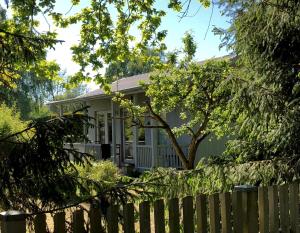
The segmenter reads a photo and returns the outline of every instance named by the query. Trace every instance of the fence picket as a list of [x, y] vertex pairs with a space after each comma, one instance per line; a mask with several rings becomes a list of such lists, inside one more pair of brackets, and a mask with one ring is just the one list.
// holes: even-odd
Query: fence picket
[[259, 187], [258, 190], [258, 201], [259, 223], [259, 232], [262, 233], [269, 233], [269, 217], [268, 198], [268, 191], [266, 187]]
[[288, 192], [288, 185], [281, 185], [283, 186], [279, 186], [279, 204], [280, 220], [280, 224], [281, 232], [289, 232], [289, 205], [286, 203], [289, 203]]
[[46, 215], [44, 214], [39, 214], [35, 216], [34, 221], [34, 227], [35, 233], [45, 233], [47, 232]]
[[221, 212], [222, 233], [230, 233], [232, 232], [231, 215], [231, 196], [229, 192], [225, 192], [227, 193], [221, 193], [219, 196], [220, 200]]
[[139, 207], [140, 217], [140, 233], [151, 233], [151, 229], [150, 214], [150, 203], [147, 201], [145, 202], [140, 203]]
[[270, 233], [274, 233], [279, 232], [279, 218], [278, 199], [278, 191], [277, 186], [271, 186], [269, 187], [268, 188], [269, 207], [269, 215]]
[[134, 231], [134, 207], [133, 203], [128, 203], [123, 206], [124, 225], [124, 233], [134, 233], [135, 229]]
[[213, 233], [219, 233], [221, 228], [220, 221], [219, 203], [219, 194], [217, 193], [209, 196], [209, 210], [210, 228], [210, 232]]
[[59, 212], [55, 214], [53, 218], [54, 224], [54, 233], [64, 233], [66, 232], [65, 219], [65, 212]]
[[84, 219], [83, 210], [75, 210], [72, 214], [72, 227], [73, 233], [83, 233], [85, 232], [84, 225]]
[[201, 194], [196, 197], [196, 212], [197, 216], [196, 220], [197, 228], [197, 233], [203, 233], [207, 232], [207, 225], [208, 227], [207, 220], [207, 196], [202, 194]]
[[183, 217], [184, 233], [189, 233], [194, 232], [194, 213], [193, 202], [193, 198], [192, 196], [188, 196], [183, 198]]
[[289, 185], [289, 194], [290, 200], [289, 204], [290, 208], [290, 214], [291, 232], [294, 233], [298, 233], [299, 231], [299, 184], [300, 183], [296, 182]]
[[165, 233], [165, 223], [164, 206], [164, 201], [162, 200], [156, 200], [154, 203], [154, 215], [155, 229], [155, 233]]
[[247, 217], [248, 215], [247, 221], [247, 225], [248, 233], [251, 233], [258, 232], [259, 229], [258, 224], [258, 200], [257, 191], [249, 191], [251, 192], [247, 192], [247, 213], [248, 211]]
[[[201, 194], [196, 196], [194, 208], [194, 197], [190, 196], [182, 198], [182, 213], [178, 198], [168, 199], [168, 232], [173, 233], [194, 233], [196, 228], [196, 233], [202, 233], [206, 232], [215, 233], [267, 233], [284, 232], [299, 233], [299, 182], [279, 186], [263, 187], [247, 189], [230, 193], [218, 193], [208, 196]], [[108, 233], [119, 233], [119, 220], [121, 220], [124, 227], [124, 233], [135, 233], [135, 214], [134, 203], [128, 203], [123, 206], [122, 218], [119, 218], [119, 208], [116, 204], [109, 207], [106, 216], [102, 218], [100, 209], [92, 206], [90, 207], [89, 214], [90, 229], [85, 229], [84, 214], [83, 210], [77, 210], [72, 213], [71, 231], [74, 233], [81, 233], [89, 231], [91, 233], [102, 232], [106, 232], [101, 223], [102, 221], [106, 220]], [[25, 215], [15, 216], [15, 211], [7, 211], [0, 214], [0, 219], [3, 232], [10, 233], [16, 232], [13, 224], [22, 223], [25, 231]], [[166, 233], [165, 220], [165, 205], [163, 199], [154, 202], [154, 233]], [[139, 203], [139, 217], [140, 233], [151, 233], [151, 218], [150, 201]], [[54, 227], [54, 233], [66, 233], [65, 216], [65, 212], [59, 212], [53, 215]], [[39, 233], [47, 233], [46, 214], [37, 214], [34, 218], [34, 232]], [[193, 216], [196, 210], [196, 218]], [[182, 218], [182, 226], [179, 224]], [[16, 219], [16, 223], [11, 220]]]
[[169, 208], [169, 232], [176, 233], [180, 233], [180, 223], [179, 206], [179, 202], [178, 198], [172, 198], [174, 199], [170, 199], [168, 204]]
[[90, 225], [90, 233], [94, 233], [103, 232], [102, 226], [101, 223], [101, 211], [99, 207], [94, 207], [92, 205], [89, 211]]
[[107, 227], [108, 233], [118, 233], [118, 209], [119, 209], [117, 205], [112, 205], [110, 206], [109, 206], [107, 214]]
[[233, 232], [236, 233], [242, 233], [243, 231], [242, 226], [243, 226], [242, 224], [244, 216], [243, 217], [242, 200], [242, 192], [238, 191], [234, 191], [232, 194], [232, 198], [233, 216]]

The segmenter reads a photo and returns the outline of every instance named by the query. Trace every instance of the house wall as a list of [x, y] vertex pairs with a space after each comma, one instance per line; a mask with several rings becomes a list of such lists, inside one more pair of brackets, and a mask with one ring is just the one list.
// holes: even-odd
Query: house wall
[[218, 156], [222, 154], [225, 151], [226, 147], [226, 143], [228, 140], [229, 139], [225, 136], [220, 138], [218, 138], [213, 134], [212, 134], [205, 139], [202, 142], [199, 146], [197, 152], [196, 160], [195, 161], [195, 165], [197, 165], [197, 164], [201, 158], [209, 156]]
[[[202, 141], [198, 148], [195, 162], [195, 166], [198, 163], [201, 158], [208, 156], [217, 156], [221, 155], [224, 151], [225, 149], [225, 145], [228, 140], [228, 138], [227, 137], [217, 138], [213, 133], [206, 138]], [[182, 124], [182, 120], [179, 117], [179, 112], [175, 110], [167, 115], [166, 118], [168, 122], [171, 127], [179, 126]], [[189, 135], [185, 135], [178, 138], [178, 140], [179, 144], [185, 147], [186, 147], [185, 150], [187, 150], [188, 143], [189, 144], [191, 139]], [[161, 130], [160, 129], [159, 136], [159, 144], [163, 145], [169, 143], [171, 143], [168, 138], [166, 134]]]

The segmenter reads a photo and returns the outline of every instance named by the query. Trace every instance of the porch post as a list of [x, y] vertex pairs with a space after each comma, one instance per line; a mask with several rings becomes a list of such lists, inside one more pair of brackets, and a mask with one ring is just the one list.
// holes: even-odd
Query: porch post
[[[137, 168], [137, 153], [138, 137], [138, 126], [136, 125], [134, 125], [132, 129], [133, 131], [133, 142], [132, 146], [133, 152], [133, 157], [135, 168]], [[137, 104], [137, 95], [133, 95], [133, 104]]]
[[114, 102], [111, 99], [111, 108], [112, 124], [112, 143], [111, 148], [112, 146], [111, 150], [113, 151], [111, 151], [113, 158], [114, 163], [117, 164], [119, 163], [117, 163], [116, 148], [116, 118], [115, 120], [116, 116], [116, 112], [114, 111], [116, 111]]
[[[152, 151], [151, 149], [152, 161], [152, 168], [157, 166], [157, 161], [158, 163], [157, 159], [158, 155], [157, 157], [158, 149], [157, 150], [158, 141], [158, 129], [156, 128], [151, 128], [151, 147]], [[156, 126], [157, 124], [157, 122], [155, 120], [151, 119], [151, 125]]]
[[[85, 123], [83, 128], [84, 132], [84, 134], [88, 139], [88, 127]], [[88, 143], [87, 139], [85, 139], [84, 144], [84, 151], [86, 154], [86, 143]], [[88, 116], [88, 109], [85, 109], [84, 111], [84, 115], [87, 116]], [[87, 104], [84, 100], [83, 105], [85, 108], [87, 105]]]
[[60, 117], [63, 116], [63, 107], [61, 103], [59, 106], [59, 115]]

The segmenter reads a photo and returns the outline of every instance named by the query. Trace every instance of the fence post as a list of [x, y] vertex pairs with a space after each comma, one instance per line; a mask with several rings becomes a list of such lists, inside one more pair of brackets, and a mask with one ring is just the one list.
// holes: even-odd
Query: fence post
[[248, 185], [239, 185], [241, 186], [236, 186], [234, 187], [235, 191], [239, 191], [242, 192], [242, 223], [243, 233], [247, 233], [258, 232], [258, 202], [257, 198], [258, 198], [257, 188], [256, 186]]
[[1, 232], [4, 233], [26, 233], [26, 215], [24, 212], [11, 210], [9, 211], [2, 212], [0, 213], [1, 227]]

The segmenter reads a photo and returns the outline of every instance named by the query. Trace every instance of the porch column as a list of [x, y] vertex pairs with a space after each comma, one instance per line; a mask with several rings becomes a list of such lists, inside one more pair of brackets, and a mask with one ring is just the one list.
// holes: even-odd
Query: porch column
[[[138, 138], [138, 126], [134, 125], [132, 129], [133, 131], [133, 142], [132, 146], [133, 152], [133, 158], [135, 167], [137, 168], [137, 154]], [[137, 95], [133, 95], [133, 104], [137, 104]]]
[[114, 102], [111, 99], [111, 108], [112, 124], [112, 141], [111, 150], [113, 151], [111, 151], [113, 158], [114, 163], [117, 164], [118, 164], [116, 153], [116, 110]]
[[[87, 123], [86, 125], [85, 123], [83, 128], [85, 137], [87, 137], [84, 142], [84, 151], [86, 154], [86, 143], [88, 143], [88, 128]], [[88, 109], [85, 109], [84, 111], [84, 115], [87, 116], [88, 116], [89, 112], [88, 114]], [[87, 104], [84, 100], [83, 105], [85, 108], [87, 105]]]
[[[152, 161], [152, 168], [157, 166], [158, 163], [157, 158], [158, 148], [157, 150], [158, 140], [158, 129], [156, 128], [151, 128], [151, 147], [152, 151], [151, 149]], [[157, 122], [155, 120], [151, 119], [151, 125], [156, 126], [157, 124]]]
[[63, 105], [61, 103], [59, 106], [59, 115], [60, 117], [63, 116]]

